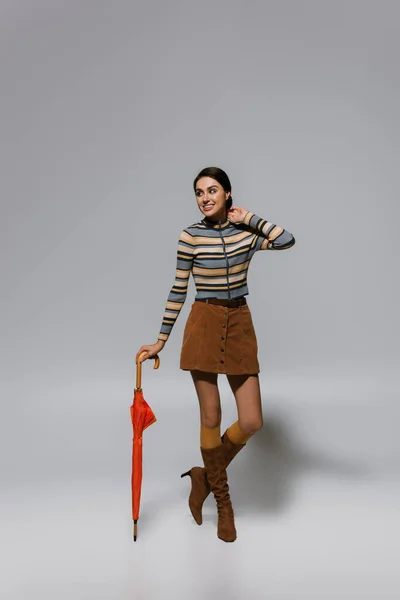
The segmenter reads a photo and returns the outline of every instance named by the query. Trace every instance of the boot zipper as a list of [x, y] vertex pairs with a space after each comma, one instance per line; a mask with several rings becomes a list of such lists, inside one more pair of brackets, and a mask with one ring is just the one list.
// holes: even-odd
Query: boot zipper
[[224, 253], [226, 261], [227, 267], [227, 276], [228, 294], [228, 298], [231, 299], [231, 295], [229, 281], [229, 264], [226, 252], [225, 243], [224, 239], [221, 233], [221, 221], [219, 221], [219, 232], [223, 245]]

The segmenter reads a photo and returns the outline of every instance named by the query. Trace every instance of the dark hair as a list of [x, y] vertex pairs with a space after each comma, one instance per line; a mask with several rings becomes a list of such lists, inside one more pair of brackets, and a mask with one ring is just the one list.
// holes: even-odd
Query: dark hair
[[[231, 184], [227, 174], [221, 169], [217, 167], [207, 167], [202, 169], [195, 179], [193, 183], [194, 190], [196, 191], [196, 185], [198, 180], [203, 177], [209, 177], [214, 179], [218, 181], [223, 188], [225, 192], [231, 192]], [[229, 210], [232, 206], [233, 200], [231, 194], [226, 202], [226, 209]]]

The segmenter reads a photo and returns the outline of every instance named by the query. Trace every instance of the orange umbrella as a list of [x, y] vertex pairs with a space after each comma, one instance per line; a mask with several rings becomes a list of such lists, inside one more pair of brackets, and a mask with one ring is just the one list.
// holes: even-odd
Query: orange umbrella
[[[131, 419], [133, 428], [132, 463], [132, 474], [131, 478], [132, 494], [132, 518], [134, 522], [134, 541], [136, 541], [137, 535], [137, 522], [139, 517], [142, 477], [142, 435], [144, 430], [155, 422], [156, 418], [152, 410], [143, 397], [143, 392], [141, 386], [141, 371], [142, 367], [140, 358], [147, 353], [144, 351], [140, 353], [136, 362], [136, 387], [134, 391], [134, 396], [133, 403], [130, 408]], [[155, 362], [154, 369], [158, 369], [160, 360], [158, 355], [155, 355]]]

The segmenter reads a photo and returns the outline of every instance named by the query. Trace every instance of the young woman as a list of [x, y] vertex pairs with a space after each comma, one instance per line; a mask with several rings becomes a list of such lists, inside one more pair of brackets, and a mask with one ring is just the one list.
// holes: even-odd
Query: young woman
[[[185, 326], [180, 357], [180, 369], [190, 371], [200, 406], [200, 446], [204, 467], [194, 467], [180, 476], [191, 476], [189, 506], [196, 523], [202, 524], [202, 505], [211, 491], [215, 496], [218, 514], [217, 536], [226, 542], [235, 540], [237, 535], [227, 479], [226, 467], [263, 424], [259, 379], [258, 346], [250, 310], [245, 297], [248, 293], [247, 274], [251, 259], [257, 250], [281, 250], [291, 248], [296, 241], [291, 233], [246, 209], [232, 205], [231, 186], [227, 173], [216, 167], [207, 167], [198, 174], [193, 183], [198, 207], [204, 218], [183, 230], [178, 241], [176, 278], [168, 297], [158, 341], [154, 344], [142, 346], [138, 352], [146, 351], [147, 355], [142, 360], [153, 357], [163, 349], [186, 299], [189, 277], [192, 271], [197, 293]], [[238, 419], [220, 436], [221, 406], [217, 382], [218, 374], [226, 374], [237, 404]]]

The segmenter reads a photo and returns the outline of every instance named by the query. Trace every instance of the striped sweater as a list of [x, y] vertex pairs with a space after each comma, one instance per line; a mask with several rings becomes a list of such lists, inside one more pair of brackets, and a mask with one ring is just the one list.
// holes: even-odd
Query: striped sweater
[[257, 250], [282, 250], [292, 247], [296, 241], [293, 235], [281, 227], [266, 220], [249, 211], [247, 211], [243, 222], [235, 224], [228, 220], [216, 222], [206, 218], [184, 229], [180, 235], [178, 243], [175, 280], [167, 298], [166, 306], [158, 339], [166, 342], [177, 319], [186, 299], [190, 272], [192, 273], [196, 288], [195, 300], [207, 298], [234, 299], [248, 295], [247, 274], [250, 261]]

